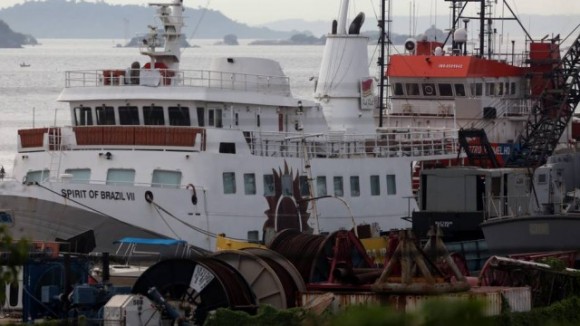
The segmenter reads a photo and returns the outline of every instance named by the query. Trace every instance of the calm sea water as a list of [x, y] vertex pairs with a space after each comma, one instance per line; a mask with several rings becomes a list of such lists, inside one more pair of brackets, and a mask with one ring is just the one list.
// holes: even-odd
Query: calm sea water
[[[16, 152], [17, 140], [17, 130], [21, 128], [42, 127], [70, 124], [70, 114], [67, 104], [55, 101], [64, 86], [64, 71], [72, 70], [124, 69], [137, 60], [143, 63], [148, 60], [135, 48], [118, 48], [114, 46], [119, 42], [112, 40], [98, 40], [42, 39], [42, 45], [20, 49], [0, 49], [0, 146], [0, 163], [10, 172]], [[219, 56], [242, 56], [270, 58], [279, 61], [285, 73], [289, 76], [294, 95], [305, 98], [311, 98], [313, 85], [308, 79], [313, 76], [317, 76], [323, 50], [323, 46], [251, 46], [244, 43], [238, 46], [225, 46], [213, 45], [216, 40], [202, 40], [192, 42], [201, 47], [185, 49], [182, 56], [181, 69], [206, 69], [212, 57]], [[375, 59], [371, 59], [370, 69], [374, 75], [376, 70]], [[376, 48], [372, 45], [369, 49], [369, 56], [373, 56]], [[26, 68], [20, 68], [21, 61], [31, 65]]]

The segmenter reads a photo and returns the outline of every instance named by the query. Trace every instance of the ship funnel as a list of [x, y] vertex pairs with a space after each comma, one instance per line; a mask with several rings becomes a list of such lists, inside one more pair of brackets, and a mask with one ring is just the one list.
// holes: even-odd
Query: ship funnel
[[330, 130], [337, 131], [355, 131], [359, 133], [375, 133], [376, 129], [373, 116], [375, 102], [374, 78], [370, 76], [368, 58], [368, 38], [360, 35], [360, 29], [364, 21], [364, 14], [359, 14], [353, 21], [349, 28], [349, 34], [346, 33], [346, 14], [348, 10], [348, 0], [343, 0], [336, 34], [328, 34], [314, 97], [318, 100], [322, 108]]

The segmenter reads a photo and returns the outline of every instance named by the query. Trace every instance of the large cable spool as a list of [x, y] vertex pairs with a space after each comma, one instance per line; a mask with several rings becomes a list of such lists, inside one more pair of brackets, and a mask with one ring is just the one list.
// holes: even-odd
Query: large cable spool
[[219, 260], [210, 258], [200, 258], [195, 260], [181, 259], [171, 259], [162, 261], [148, 268], [137, 280], [132, 289], [132, 293], [146, 295], [151, 288], [155, 287], [164, 299], [181, 313], [182, 318], [195, 324], [203, 324], [209, 312], [221, 307], [239, 310], [243, 310], [253, 313], [256, 309], [256, 300], [249, 286], [241, 274], [229, 265]]
[[332, 275], [334, 268], [344, 267], [353, 268], [370, 268], [372, 266], [363, 246], [358, 239], [352, 234], [345, 230], [337, 231], [327, 236], [303, 234], [295, 230], [288, 229], [279, 233], [272, 241], [269, 248], [279, 253], [289, 260], [298, 270], [306, 283], [331, 282], [334, 278]]
[[227, 263], [237, 270], [244, 278], [253, 291], [259, 305], [268, 304], [278, 309], [284, 309], [295, 306], [294, 302], [288, 300], [291, 288], [287, 289], [284, 283], [289, 280], [282, 280], [283, 274], [279, 276], [277, 271], [265, 260], [250, 252], [235, 250], [225, 250], [214, 253], [212, 257]]
[[305, 234], [293, 229], [287, 229], [278, 233], [270, 243], [269, 248], [270, 249], [282, 255], [292, 263], [301, 275], [305, 283], [313, 282], [311, 275], [317, 258], [317, 254], [322, 243], [326, 240], [326, 236], [322, 235], [315, 235]]
[[297, 297], [299, 293], [306, 291], [306, 286], [302, 277], [293, 264], [280, 254], [272, 250], [261, 248], [250, 248], [241, 249], [251, 253], [259, 257], [268, 263], [271, 268], [275, 270], [280, 280], [284, 286], [287, 298], [288, 308], [295, 307], [297, 304]]

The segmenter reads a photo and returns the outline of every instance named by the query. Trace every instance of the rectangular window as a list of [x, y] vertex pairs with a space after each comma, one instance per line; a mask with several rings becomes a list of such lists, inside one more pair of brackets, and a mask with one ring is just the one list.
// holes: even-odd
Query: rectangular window
[[464, 84], [454, 84], [455, 92], [456, 96], [464, 96], [466, 95], [465, 88]]
[[511, 85], [510, 92], [511, 95], [515, 95], [516, 93], [516, 84], [517, 83], [513, 82], [509, 85]]
[[80, 106], [82, 107], [75, 107], [74, 111], [75, 113], [75, 125], [81, 126], [88, 125], [93, 125], [92, 110], [90, 107], [84, 107]]
[[399, 96], [400, 96], [404, 95], [403, 86], [403, 84], [401, 83], [395, 83], [394, 86], [394, 95]]
[[351, 197], [359, 197], [360, 195], [360, 190], [359, 177], [357, 176], [351, 176], [350, 179], [350, 191]]
[[259, 113], [256, 118], [257, 127], [260, 127], [261, 126], [261, 122], [260, 115]]
[[208, 112], [208, 126], [213, 126], [217, 128], [221, 128], [223, 127], [222, 116], [222, 110], [220, 109], [209, 109]]
[[97, 125], [115, 125], [115, 123], [114, 108], [109, 106], [102, 106], [96, 108], [96, 115]]
[[29, 171], [26, 176], [25, 182], [27, 183], [42, 182], [48, 180], [49, 176], [49, 170], [40, 170], [38, 171]]
[[274, 177], [272, 174], [268, 174], [263, 176], [264, 196], [273, 196], [275, 193], [274, 181]]
[[439, 95], [442, 96], [453, 96], [453, 93], [451, 84], [438, 84], [439, 90]]
[[396, 175], [388, 175], [386, 176], [387, 186], [387, 195], [394, 195], [397, 193], [396, 186]]
[[184, 107], [178, 106], [176, 107], [168, 107], [168, 110], [169, 124], [173, 126], [191, 126], [191, 122], [190, 118], [189, 109], [188, 107]]
[[247, 195], [255, 195], [256, 193], [256, 183], [255, 174], [253, 173], [246, 173], [248, 174], [244, 174], [244, 193]]
[[283, 174], [281, 177], [282, 194], [285, 196], [292, 196], [293, 194], [293, 183], [292, 176], [289, 174]]
[[405, 83], [406, 89], [406, 94], [409, 96], [415, 96], [419, 95], [419, 88], [418, 84], [414, 83], [407, 83], [406, 85]]
[[179, 188], [181, 184], [182, 174], [180, 171], [156, 170], [154, 170], [153, 173], [151, 187], [174, 188]]
[[88, 184], [90, 179], [91, 171], [90, 169], [66, 169], [64, 174], [68, 174], [72, 175], [72, 178], [71, 182], [73, 183], [77, 183]]
[[327, 193], [326, 176], [318, 176], [316, 180], [317, 180], [317, 196], [321, 197], [327, 195]]
[[197, 114], [198, 126], [201, 127], [205, 126], [205, 114], [204, 108], [200, 107], [199, 107], [195, 110], [197, 110]]
[[140, 124], [139, 119], [138, 108], [135, 106], [122, 106], [118, 108], [119, 112], [119, 119], [120, 125], [138, 125]]
[[341, 176], [334, 176], [333, 180], [334, 188], [334, 195], [340, 197], [344, 196], [343, 177]]
[[486, 95], [491, 96], [495, 96], [496, 92], [496, 88], [495, 83], [486, 83]]
[[303, 197], [310, 197], [309, 185], [307, 176], [300, 176], [299, 179], [300, 195]]
[[235, 113], [234, 118], [235, 121], [234, 122], [235, 126], [238, 126], [239, 124], [239, 113]]
[[371, 195], [374, 196], [379, 196], [380, 194], [380, 180], [378, 175], [371, 175], [370, 177], [370, 181]]
[[144, 108], [143, 106], [144, 124], [147, 125], [165, 125], [163, 111], [163, 107], [157, 106], [145, 106]]
[[500, 82], [497, 86], [498, 86], [497, 91], [498, 91], [497, 94], [498, 96], [502, 96], [504, 93], [504, 87], [503, 89], [504, 84]]
[[471, 92], [472, 96], [482, 96], [483, 92], [483, 88], [482, 83], [475, 83], [471, 84]]
[[135, 170], [131, 169], [109, 169], [107, 172], [107, 177], [106, 184], [108, 185], [125, 186], [134, 184], [135, 174]]
[[224, 194], [234, 194], [236, 193], [236, 189], [235, 174], [234, 172], [224, 172], [223, 175], [223, 182]]

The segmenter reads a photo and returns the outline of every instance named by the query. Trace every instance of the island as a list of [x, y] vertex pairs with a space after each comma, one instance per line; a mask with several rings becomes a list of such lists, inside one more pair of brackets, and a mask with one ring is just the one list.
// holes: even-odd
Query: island
[[38, 41], [33, 37], [29, 35], [24, 34], [15, 32], [2, 20], [0, 20], [0, 48], [20, 48], [24, 45], [38, 45]]

